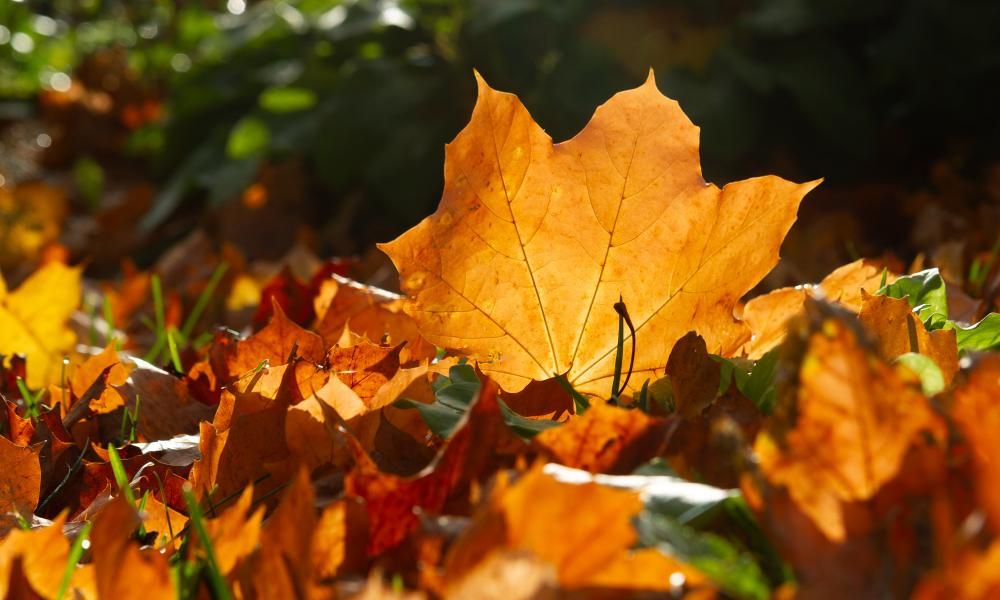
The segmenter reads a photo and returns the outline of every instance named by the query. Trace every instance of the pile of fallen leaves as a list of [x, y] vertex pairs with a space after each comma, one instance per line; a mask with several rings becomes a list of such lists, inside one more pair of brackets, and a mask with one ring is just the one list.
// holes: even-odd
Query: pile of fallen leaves
[[[405, 297], [347, 279], [342, 266], [294, 252], [279, 266], [263, 270], [195, 235], [148, 272], [129, 267], [120, 281], [89, 281], [58, 252], [43, 252], [41, 265], [15, 287], [0, 286], [0, 596], [16, 598], [433, 598], [808, 597], [978, 598], [1000, 593], [1000, 436], [1000, 318], [993, 311], [999, 280], [993, 255], [977, 258], [975, 282], [948, 281], [934, 268], [906, 274], [900, 265], [862, 259], [837, 269], [820, 282], [745, 298], [773, 267], [803, 198], [814, 186], [765, 176], [717, 188], [701, 178], [697, 128], [650, 80], [609, 100], [577, 137], [555, 146], [515, 97], [492, 90], [482, 80], [471, 122], [446, 149], [444, 196], [437, 212], [382, 249], [396, 265]], [[213, 319], [245, 331], [204, 326]]]

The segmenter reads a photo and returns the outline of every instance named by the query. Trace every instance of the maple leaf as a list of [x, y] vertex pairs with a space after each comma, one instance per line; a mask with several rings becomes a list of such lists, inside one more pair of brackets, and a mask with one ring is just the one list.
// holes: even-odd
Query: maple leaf
[[18, 559], [25, 578], [36, 593], [45, 598], [57, 597], [60, 580], [51, 574], [63, 571], [69, 552], [69, 542], [63, 534], [66, 516], [63, 512], [49, 526], [26, 530], [14, 530], [0, 542], [0, 597], [5, 598], [15, 597], [10, 585], [12, 578], [12, 570]]
[[922, 354], [932, 359], [942, 372], [945, 385], [950, 384], [958, 368], [958, 349], [955, 330], [941, 329], [928, 331], [906, 300], [882, 295], [873, 297], [863, 293], [863, 305], [859, 314], [859, 320], [873, 335], [880, 355], [886, 360], [890, 361], [904, 354], [913, 352]]
[[73, 332], [67, 327], [67, 321], [79, 304], [80, 294], [80, 270], [52, 261], [36, 271], [14, 291], [9, 291], [0, 275], [0, 355], [24, 354], [27, 358], [27, 385], [34, 389], [42, 388], [51, 381], [57, 380], [62, 362], [63, 355], [72, 349], [75, 339]]
[[704, 575], [653, 549], [628, 550], [638, 541], [631, 520], [642, 508], [642, 502], [635, 491], [615, 489], [591, 482], [578, 485], [560, 482], [548, 475], [539, 466], [526, 473], [515, 485], [509, 486], [501, 481], [488, 505], [450, 549], [445, 565], [448, 585], [459, 584], [484, 559], [497, 550], [523, 550], [553, 566], [562, 586], [569, 589], [603, 587], [622, 589], [670, 590], [669, 573], [681, 572], [689, 586], [697, 588], [707, 584]]
[[0, 435], [0, 509], [0, 535], [14, 523], [8, 514], [16, 511], [23, 516], [29, 516], [34, 510], [39, 500], [41, 480], [41, 469], [39, 459], [41, 444], [33, 446], [20, 446]]
[[142, 597], [151, 600], [175, 598], [166, 556], [154, 550], [141, 550], [130, 535], [140, 523], [140, 518], [134, 507], [120, 496], [108, 504], [97, 517], [91, 536], [97, 592], [100, 598], [121, 598], [134, 597], [140, 589]]
[[631, 472], [637, 467], [657, 455], [668, 439], [667, 432], [670, 422], [666, 420], [649, 416], [639, 410], [628, 410], [603, 404], [595, 404], [581, 416], [570, 419], [568, 423], [542, 431], [531, 441], [548, 459], [563, 465], [596, 473], [622, 474]]
[[988, 355], [977, 363], [962, 383], [952, 392], [953, 416], [961, 431], [970, 444], [973, 468], [976, 478], [976, 492], [978, 499], [994, 529], [1000, 532], [1000, 488], [997, 484], [1000, 471], [996, 458], [996, 452], [1000, 445], [997, 433], [1000, 422], [1000, 404], [996, 401], [1000, 394], [1000, 356]]
[[554, 145], [515, 96], [492, 90], [477, 73], [479, 97], [469, 124], [446, 148], [444, 193], [438, 211], [392, 242], [380, 245], [400, 272], [402, 289], [415, 299], [410, 308], [424, 337], [436, 345], [467, 351], [507, 391], [519, 391], [529, 382], [564, 374], [575, 387], [588, 393], [607, 394], [614, 369], [618, 317], [612, 305], [623, 297], [636, 327], [635, 386], [659, 372], [675, 341], [694, 328], [715, 352], [731, 352], [748, 337], [744, 326], [733, 319], [733, 307], [777, 262], [779, 245], [794, 221], [799, 202], [818, 182], [795, 184], [771, 175], [729, 184], [721, 189], [703, 180], [699, 162], [698, 131], [675, 102], [660, 94], [651, 73], [644, 85], [618, 94], [597, 110], [589, 124], [573, 139]]
[[932, 430], [939, 424], [925, 397], [888, 365], [874, 357], [860, 339], [857, 327], [825, 305], [811, 301], [807, 303], [808, 324], [799, 343], [805, 348], [798, 362], [798, 387], [785, 392], [772, 418], [767, 421], [754, 446], [763, 474], [771, 484], [785, 487], [794, 502], [831, 541], [842, 541], [846, 537], [844, 505], [869, 500], [898, 473], [905, 455], [921, 431]]
[[862, 293], [873, 294], [881, 287], [884, 273], [886, 283], [891, 283], [897, 279], [896, 275], [889, 272], [883, 262], [867, 259], [860, 259], [834, 270], [817, 285], [806, 284], [790, 288], [780, 288], [749, 300], [743, 308], [742, 318], [752, 331], [752, 338], [739, 351], [752, 359], [758, 359], [784, 339], [790, 318], [801, 314], [807, 297], [819, 297], [838, 304], [856, 313], [862, 309]]
[[[131, 365], [127, 367], [120, 359], [113, 343], [109, 343], [99, 354], [90, 357], [73, 371], [69, 381], [72, 392], [78, 398], [82, 398], [90, 387], [102, 374], [105, 369], [110, 367], [106, 382], [107, 386], [117, 386], [123, 384], [128, 378]], [[90, 401], [89, 408], [97, 414], [107, 414], [122, 406], [123, 402], [121, 395], [112, 388], [108, 387], [103, 390], [99, 396]]]

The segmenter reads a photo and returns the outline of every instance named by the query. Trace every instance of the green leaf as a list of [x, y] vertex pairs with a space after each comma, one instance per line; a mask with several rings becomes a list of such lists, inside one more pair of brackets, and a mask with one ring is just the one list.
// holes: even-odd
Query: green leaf
[[517, 435], [525, 439], [529, 439], [546, 430], [561, 425], [556, 421], [545, 419], [533, 419], [522, 416], [510, 409], [502, 399], [498, 397], [497, 401], [504, 421], [509, 428]]
[[272, 87], [263, 91], [258, 99], [260, 107], [270, 112], [281, 114], [307, 110], [316, 104], [317, 98], [314, 91], [306, 88], [292, 87]]
[[990, 313], [977, 323], [970, 326], [964, 327], [949, 321], [947, 327], [956, 330], [956, 337], [959, 350], [974, 351], [996, 350], [1000, 348], [1000, 313]]
[[935, 362], [928, 356], [913, 352], [909, 352], [899, 356], [893, 361], [903, 365], [915, 373], [920, 379], [922, 389], [925, 395], [930, 396], [934, 395], [942, 391], [945, 386], [944, 378], [941, 370]]
[[774, 384], [774, 380], [778, 362], [778, 348], [773, 348], [756, 361], [739, 358], [726, 358], [716, 355], [710, 355], [712, 359], [721, 364], [719, 395], [723, 395], [734, 382], [741, 394], [755, 403], [763, 413], [768, 414], [772, 411], [776, 400], [776, 392]]
[[[450, 367], [448, 377], [440, 377], [433, 382], [432, 386], [435, 391], [435, 402], [429, 404], [406, 399], [398, 400], [394, 405], [399, 408], [419, 410], [424, 421], [435, 435], [445, 439], [452, 435], [480, 390], [481, 385], [473, 367], [464, 363]], [[498, 398], [498, 402], [503, 419], [513, 432], [523, 438], [528, 439], [547, 429], [559, 425], [557, 421], [530, 419], [517, 414]]]
[[86, 156], [77, 160], [73, 168], [73, 174], [76, 186], [91, 212], [95, 213], [100, 209], [105, 183], [105, 176], [103, 168], [92, 158]]
[[894, 298], [906, 299], [910, 305], [929, 329], [938, 329], [944, 326], [948, 316], [948, 311], [945, 284], [939, 273], [938, 269], [934, 268], [901, 277], [894, 282], [879, 289], [875, 295], [884, 295]]
[[262, 153], [267, 149], [270, 141], [270, 132], [265, 122], [257, 117], [249, 116], [238, 121], [231, 131], [226, 146], [226, 155], [232, 159], [241, 159]]
[[760, 567], [749, 553], [742, 551], [730, 542], [715, 534], [698, 531], [681, 523], [676, 519], [647, 509], [640, 514], [635, 525], [642, 545], [656, 548], [700, 570], [725, 592], [733, 597], [764, 600], [770, 596], [770, 587]]

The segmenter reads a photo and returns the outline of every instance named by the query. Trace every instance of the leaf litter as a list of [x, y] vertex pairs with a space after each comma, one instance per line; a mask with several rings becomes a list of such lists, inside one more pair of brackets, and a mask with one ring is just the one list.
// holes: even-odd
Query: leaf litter
[[996, 593], [1000, 497], [995, 466], [1000, 317], [934, 268], [906, 274], [892, 261], [865, 259], [838, 268], [820, 282], [746, 297], [774, 265], [803, 197], [820, 182], [797, 184], [770, 175], [717, 187], [701, 178], [697, 130], [675, 102], [659, 94], [652, 73], [645, 84], [609, 99], [575, 138], [555, 145], [515, 96], [492, 90], [478, 74], [479, 96], [470, 123], [445, 150], [445, 189], [438, 211], [383, 248], [398, 269], [403, 296], [348, 279], [342, 262], [325, 263], [298, 250], [262, 279], [237, 252], [194, 235], [147, 272], [128, 264], [122, 282], [89, 282], [57, 253], [45, 253], [37, 269], [15, 285], [0, 281], [0, 590], [0, 597], [111, 597], [492, 598], [617, 597], [861, 597], [980, 598]]

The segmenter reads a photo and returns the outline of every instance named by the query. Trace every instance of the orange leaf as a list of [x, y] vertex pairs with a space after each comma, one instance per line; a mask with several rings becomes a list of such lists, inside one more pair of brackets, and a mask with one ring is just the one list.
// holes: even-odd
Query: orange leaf
[[[74, 395], [78, 398], [82, 398], [89, 388], [102, 374], [106, 368], [111, 367], [106, 384], [111, 387], [123, 384], [128, 377], [129, 371], [122, 362], [118, 355], [113, 343], [109, 343], [102, 352], [89, 358], [75, 369], [70, 379], [70, 387]], [[109, 387], [104, 389], [100, 396], [90, 401], [90, 409], [97, 414], [106, 414], [112, 412], [123, 405], [122, 397], [113, 389]]]
[[289, 319], [278, 304], [274, 304], [274, 313], [269, 324], [263, 329], [246, 339], [237, 343], [235, 348], [227, 361], [228, 375], [233, 378], [240, 377], [256, 369], [262, 361], [267, 360], [271, 366], [283, 365], [288, 362], [293, 347], [297, 347], [297, 356], [317, 363], [322, 362], [325, 354], [323, 341], [318, 335], [302, 328]]
[[982, 358], [967, 375], [965, 380], [952, 391], [953, 417], [970, 445], [972, 462], [976, 478], [976, 493], [994, 531], [1000, 532], [1000, 464], [996, 461], [1000, 451], [1000, 402], [1000, 356], [989, 355]]
[[781, 241], [794, 221], [799, 202], [818, 182], [795, 184], [771, 175], [730, 184], [721, 189], [703, 180], [699, 162], [698, 131], [675, 102], [661, 95], [651, 74], [643, 86], [616, 95], [597, 110], [589, 124], [575, 138], [555, 146], [515, 96], [494, 91], [477, 75], [479, 98], [468, 126], [446, 147], [445, 190], [437, 212], [394, 241], [380, 246], [399, 269], [402, 288], [414, 299], [411, 309], [423, 336], [436, 345], [457, 348], [473, 356], [506, 391], [519, 391], [529, 382], [563, 374], [580, 391], [606, 395], [614, 370], [618, 317], [612, 306], [622, 296], [635, 323], [638, 340], [633, 381], [635, 386], [663, 370], [662, 361], [678, 339], [692, 328], [705, 338], [711, 351], [729, 353], [743, 343], [749, 332], [732, 315], [734, 304], [776, 264]]
[[0, 535], [15, 524], [9, 513], [16, 512], [29, 519], [39, 501], [41, 480], [41, 470], [39, 456], [42, 445], [28, 446], [19, 446], [0, 435], [0, 488]]
[[20, 559], [20, 566], [33, 591], [44, 598], [55, 598], [61, 580], [53, 574], [63, 572], [68, 559], [69, 543], [62, 531], [66, 520], [66, 514], [62, 513], [50, 525], [25, 531], [14, 529], [0, 544], [0, 598], [9, 598], [8, 584], [11, 579], [11, 572], [16, 559]]
[[641, 464], [656, 456], [667, 441], [666, 433], [669, 427], [669, 421], [647, 415], [639, 410], [628, 410], [597, 402], [581, 416], [572, 418], [566, 424], [543, 431], [533, 439], [533, 443], [548, 459], [563, 465], [596, 473], [624, 474], [632, 471]]
[[261, 507], [250, 513], [254, 492], [252, 485], [244, 489], [234, 504], [228, 508], [217, 518], [205, 521], [205, 527], [212, 545], [220, 572], [225, 576], [231, 572], [239, 560], [251, 554], [259, 545], [264, 509]]
[[324, 281], [314, 301], [316, 314], [320, 315], [315, 330], [331, 345], [339, 340], [346, 327], [352, 332], [367, 337], [370, 341], [380, 343], [386, 335], [390, 344], [408, 343], [402, 354], [403, 362], [435, 357], [436, 348], [420, 336], [416, 322], [403, 311], [404, 303], [400, 296], [375, 287], [367, 286], [338, 275], [333, 275], [331, 279]]
[[100, 598], [130, 598], [139, 595], [146, 600], [171, 599], [175, 597], [166, 556], [152, 549], [142, 551], [131, 535], [140, 522], [138, 512], [121, 496], [108, 504], [98, 515], [91, 534], [97, 591]]
[[945, 385], [949, 385], [958, 369], [958, 350], [955, 331], [942, 329], [929, 331], [913, 311], [906, 300], [882, 296], [870, 296], [863, 293], [863, 304], [859, 316], [861, 323], [873, 334], [879, 354], [884, 359], [889, 361], [905, 353], [914, 352], [925, 355], [932, 359], [941, 370]]
[[803, 348], [797, 363], [798, 387], [785, 393], [754, 446], [763, 473], [771, 484], [786, 487], [791, 498], [830, 540], [839, 541], [845, 538], [843, 504], [871, 499], [883, 485], [896, 475], [908, 450], [922, 431], [935, 427], [938, 423], [923, 395], [862, 345], [856, 326], [823, 305], [807, 303], [810, 323], [799, 342]]
[[474, 522], [452, 547], [446, 560], [446, 582], [450, 585], [460, 582], [489, 552], [502, 549], [523, 550], [553, 566], [561, 585], [568, 588], [605, 587], [624, 589], [670, 590], [669, 575], [676, 571], [684, 572], [688, 585], [696, 587], [706, 582], [703, 575], [654, 550], [629, 551], [638, 539], [631, 520], [643, 507], [637, 492], [610, 488], [593, 482], [578, 485], [559, 482], [536, 466], [511, 487], [500, 485], [488, 508], [477, 516]]
[[898, 276], [887, 271], [883, 263], [868, 259], [861, 259], [835, 269], [817, 285], [805, 285], [792, 288], [781, 288], [749, 300], [744, 307], [742, 317], [753, 333], [753, 338], [740, 349], [750, 358], [757, 359], [784, 340], [790, 318], [801, 314], [807, 297], [816, 296], [835, 302], [856, 313], [861, 310], [863, 291], [872, 294], [880, 288], [883, 272], [886, 272], [886, 282], [891, 284]]

